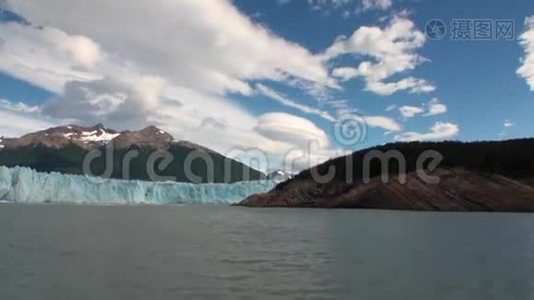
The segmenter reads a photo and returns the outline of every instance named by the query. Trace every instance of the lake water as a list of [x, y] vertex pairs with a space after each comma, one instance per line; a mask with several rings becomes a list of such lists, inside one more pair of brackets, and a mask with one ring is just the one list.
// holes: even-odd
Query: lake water
[[251, 299], [426, 299], [534, 299], [534, 215], [524, 214], [449, 213], [430, 213], [356, 210], [258, 209], [217, 206], [101, 206], [22, 205], [2, 204], [0, 208], [0, 299]]

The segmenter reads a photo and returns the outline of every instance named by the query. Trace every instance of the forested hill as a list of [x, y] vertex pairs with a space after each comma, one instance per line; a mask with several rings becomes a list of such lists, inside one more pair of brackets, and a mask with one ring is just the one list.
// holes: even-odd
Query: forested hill
[[[355, 152], [349, 156], [336, 158], [302, 172], [290, 180], [280, 184], [269, 193], [251, 196], [240, 204], [250, 206], [287, 206], [373, 208], [423, 210], [437, 210], [530, 211], [534, 210], [534, 139], [519, 139], [517, 140], [481, 142], [426, 142], [394, 143]], [[416, 171], [417, 161], [421, 155], [429, 150], [440, 155], [443, 159], [432, 174], [439, 177], [439, 183], [429, 184], [420, 178]], [[369, 181], [364, 183], [365, 157], [372, 151], [379, 153], [400, 153], [406, 164], [406, 183], [399, 181], [399, 159], [380, 160], [376, 159], [368, 160]], [[335, 170], [333, 179], [326, 182], [317, 182], [314, 178], [314, 174], [327, 174], [329, 170]], [[384, 183], [382, 179], [383, 162], [385, 162], [390, 180]], [[428, 168], [428, 158], [422, 169]]]

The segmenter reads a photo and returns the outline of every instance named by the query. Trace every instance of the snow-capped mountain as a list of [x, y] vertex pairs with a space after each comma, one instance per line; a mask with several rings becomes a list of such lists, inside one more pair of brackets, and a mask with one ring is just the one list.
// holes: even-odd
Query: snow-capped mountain
[[186, 141], [176, 141], [172, 135], [157, 127], [153, 126], [149, 126], [143, 129], [135, 131], [124, 131], [120, 132], [116, 130], [107, 128], [101, 123], [91, 127], [86, 127], [75, 125], [70, 125], [55, 127], [27, 134], [18, 138], [0, 138], [0, 149], [5, 148], [14, 148], [39, 145], [57, 149], [60, 149], [70, 144], [74, 144], [85, 149], [92, 149], [97, 148], [112, 142], [114, 147], [121, 149], [129, 148], [133, 146], [162, 149], [166, 149], [172, 146], [179, 146], [208, 151], [210, 150], [199, 145]]
[[[162, 177], [175, 177], [177, 181], [191, 182], [183, 168], [188, 167], [192, 169], [193, 174], [203, 182], [233, 182], [245, 180], [254, 180], [264, 178], [264, 174], [241, 163], [202, 146], [186, 141], [176, 141], [173, 136], [161, 129], [154, 126], [149, 126], [143, 129], [134, 131], [119, 131], [107, 128], [102, 123], [91, 127], [72, 125], [61, 126], [27, 134], [18, 138], [0, 138], [0, 165], [11, 167], [16, 166], [23, 166], [46, 172], [55, 171], [66, 174], [83, 174], [82, 165], [90, 150], [101, 150], [106, 154], [105, 147], [112, 146], [113, 151], [112, 177], [116, 178], [148, 180], [152, 179], [146, 167], [151, 154], [158, 150], [165, 150], [172, 155], [174, 159], [165, 169], [160, 171]], [[129, 174], [123, 174], [122, 163], [130, 149], [138, 152], [133, 159], [129, 158], [130, 168]], [[207, 162], [195, 159], [186, 163], [186, 158], [192, 151], [202, 151], [204, 157], [208, 156], [211, 161]], [[101, 157], [93, 164], [98, 172], [93, 174], [102, 174], [109, 166], [105, 157]], [[250, 171], [250, 177], [244, 176]], [[213, 166], [214, 170], [209, 169]]]
[[32, 133], [27, 134], [18, 138], [6, 138], [0, 139], [0, 148], [14, 148], [32, 145], [41, 145], [58, 149], [62, 148], [69, 144], [75, 144], [84, 148], [89, 149], [102, 146], [112, 142], [119, 148], [127, 148], [133, 145], [146, 146], [150, 146], [158, 148], [165, 148], [175, 142], [173, 137], [165, 131], [154, 126], [150, 126], [138, 131], [126, 131], [120, 132], [109, 128], [105, 128], [103, 124], [98, 124], [91, 127], [84, 127], [76, 125], [69, 125], [56, 127]]
[[121, 134], [114, 130], [105, 128], [102, 124], [98, 124], [92, 127], [85, 127], [74, 125], [61, 126], [27, 134], [18, 138], [3, 138], [0, 143], [2, 148], [15, 148], [33, 145], [41, 145], [58, 149], [63, 147], [71, 143], [87, 148], [97, 147], [106, 144]]

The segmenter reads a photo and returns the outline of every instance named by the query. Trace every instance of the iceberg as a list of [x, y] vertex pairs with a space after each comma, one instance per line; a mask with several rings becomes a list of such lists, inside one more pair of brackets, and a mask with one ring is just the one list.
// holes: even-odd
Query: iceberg
[[155, 182], [98, 178], [79, 175], [68, 175], [57, 173], [43, 173], [24, 167], [9, 168], [4, 166], [0, 166], [0, 201], [12, 203], [64, 203], [87, 204], [218, 204], [233, 204], [252, 194], [265, 192], [273, 188], [279, 182], [272, 180], [250, 181], [227, 184], [197, 184], [173, 182]]

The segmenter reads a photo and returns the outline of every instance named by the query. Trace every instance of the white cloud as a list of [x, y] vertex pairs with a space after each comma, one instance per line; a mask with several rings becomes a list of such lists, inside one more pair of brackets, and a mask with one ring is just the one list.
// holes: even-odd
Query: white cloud
[[434, 91], [435, 87], [423, 79], [419, 79], [411, 77], [406, 78], [395, 82], [385, 82], [375, 81], [367, 82], [366, 90], [370, 91], [383, 96], [388, 96], [393, 94], [399, 91], [405, 90], [409, 90], [410, 93], [426, 93]]
[[[60, 28], [65, 31], [88, 37], [109, 53], [117, 53], [122, 61], [135, 63], [141, 73], [170, 78], [174, 84], [185, 86], [206, 92], [222, 94], [229, 92], [248, 94], [252, 92], [246, 81], [252, 79], [266, 79], [283, 81], [290, 77], [313, 82], [323, 85], [334, 85], [326, 69], [320, 60], [303, 47], [275, 35], [267, 29], [255, 23], [235, 8], [229, 0], [191, 0], [183, 1], [163, 0], [155, 2], [143, 1], [131, 6], [131, 1], [125, 0], [110, 1], [104, 0], [85, 1], [79, 0], [51, 0], [46, 2], [29, 0], [10, 1], [12, 7], [33, 22]], [[159, 20], [156, 22], [140, 22], [140, 20]]]
[[[280, 155], [298, 146], [290, 142], [281, 142], [267, 138], [256, 132], [257, 118], [243, 108], [233, 104], [227, 98], [187, 88], [171, 85], [168, 79], [155, 76], [141, 75], [131, 64], [124, 66], [113, 60], [108, 60], [109, 55], [101, 54], [106, 61], [95, 66], [101, 73], [92, 75], [93, 70], [83, 70], [88, 76], [69, 76], [69, 72], [81, 67], [73, 61], [67, 52], [63, 53], [54, 44], [52, 48], [38, 38], [26, 38], [21, 44], [33, 45], [31, 48], [19, 47], [21, 51], [9, 53], [15, 55], [23, 53], [26, 58], [19, 60], [33, 77], [28, 77], [25, 73], [20, 77], [33, 83], [57, 92], [58, 96], [38, 107], [27, 106], [21, 103], [12, 103], [6, 100], [0, 101], [0, 135], [17, 136], [28, 132], [68, 123], [79, 123], [83, 125], [93, 125], [97, 122], [103, 122], [108, 126], [118, 129], [138, 129], [149, 124], [156, 124], [174, 135], [177, 139], [193, 141], [225, 154], [237, 148], [257, 148], [259, 144], [268, 155]], [[41, 34], [40, 29], [17, 25], [22, 32], [26, 32], [26, 37]], [[224, 125], [222, 126], [206, 126], [207, 119]], [[12, 37], [19, 38], [23, 35], [8, 35], [9, 41], [13, 41]], [[63, 62], [68, 62], [63, 69], [54, 66], [63, 66]], [[41, 52], [54, 54], [40, 56]], [[0, 56], [1, 60], [7, 56]]]
[[298, 110], [307, 114], [311, 114], [319, 116], [324, 119], [332, 122], [336, 120], [331, 114], [327, 112], [307, 105], [301, 104], [293, 100], [288, 98], [285, 96], [262, 84], [256, 84], [256, 90], [261, 94], [276, 101], [281, 104], [285, 106], [294, 108]]
[[427, 110], [427, 114], [426, 112], [425, 116], [433, 116], [442, 114], [447, 113], [448, 109], [446, 105], [441, 103], [438, 98], [433, 98], [430, 102], [426, 104]]
[[525, 32], [521, 34], [519, 38], [520, 44], [524, 49], [525, 54], [521, 61], [522, 64], [517, 71], [517, 73], [520, 77], [524, 78], [529, 86], [531, 91], [534, 91], [534, 15], [525, 19], [525, 24], [526, 28]]
[[426, 103], [421, 106], [413, 106], [407, 105], [399, 107], [399, 111], [404, 118], [412, 118], [417, 115], [428, 116], [434, 116], [446, 113], [448, 110], [447, 106], [439, 101], [440, 100], [436, 98], [434, 98], [427, 103]]
[[89, 39], [78, 35], [69, 35], [59, 29], [51, 27], [37, 28], [16, 23], [0, 23], [0, 70], [17, 78], [28, 81], [53, 92], [61, 92], [65, 82], [69, 80], [91, 80], [98, 76], [88, 71], [87, 67], [94, 67], [102, 57], [99, 46]]
[[394, 120], [390, 118], [382, 116], [363, 116], [363, 118], [367, 125], [371, 127], [376, 127], [384, 129], [388, 131], [399, 131], [402, 129], [400, 125]]
[[306, 119], [283, 113], [268, 113], [259, 117], [258, 124], [255, 129], [259, 133], [268, 138], [280, 141], [293, 143], [302, 147], [307, 148], [311, 142], [315, 143], [321, 148], [327, 148], [329, 145], [329, 141], [325, 132], [313, 123]]
[[407, 90], [414, 93], [418, 93], [434, 91], [435, 87], [424, 79], [409, 77], [393, 82], [385, 82], [391, 76], [413, 70], [417, 66], [425, 61], [425, 58], [416, 53], [416, 50], [422, 47], [426, 40], [425, 35], [417, 29], [412, 21], [402, 16], [395, 16], [385, 28], [363, 26], [359, 28], [349, 37], [339, 37], [335, 43], [324, 52], [323, 59], [330, 60], [341, 55], [354, 54], [370, 58], [372, 60], [363, 61], [356, 67], [342, 67], [332, 70], [332, 76], [339, 78], [344, 81], [354, 78], [362, 77], [366, 83], [366, 89], [381, 95], [390, 95], [401, 90]]
[[56, 98], [44, 103], [42, 107], [42, 113], [55, 118], [70, 118], [75, 119], [85, 125], [89, 125], [98, 121], [119, 129], [129, 129], [147, 123], [147, 117], [153, 114], [159, 103], [161, 94], [165, 84], [164, 80], [156, 77], [141, 76], [135, 79], [130, 77], [126, 80], [115, 78], [106, 78], [87, 82], [83, 81], [70, 81], [65, 84], [63, 93]]
[[340, 68], [335, 68], [332, 72], [332, 76], [338, 78], [343, 81], [347, 81], [360, 75], [358, 69], [350, 67], [338, 67]]
[[358, 121], [364, 123], [368, 126], [381, 128], [390, 131], [397, 131], [401, 130], [401, 126], [393, 119], [383, 116], [369, 116], [356, 114], [351, 110], [347, 108], [346, 101], [329, 103], [338, 107], [337, 118], [330, 114], [329, 112], [318, 109], [297, 103], [296, 101], [292, 100], [261, 84], [257, 84], [256, 89], [262, 94], [286, 106], [295, 108], [305, 113], [317, 115], [328, 121], [333, 122], [341, 118], [353, 118]]
[[450, 138], [458, 135], [459, 131], [459, 125], [452, 123], [441, 122], [437, 122], [430, 128], [430, 132], [426, 133], [410, 132], [406, 132], [399, 135], [395, 136], [395, 141], [419, 141], [436, 140], [440, 140]]
[[0, 109], [7, 110], [14, 112], [27, 113], [37, 113], [41, 110], [39, 106], [30, 106], [24, 103], [18, 102], [14, 103], [6, 99], [0, 99]]
[[338, 8], [345, 5], [349, 4], [352, 0], [308, 0], [308, 2], [314, 10], [315, 9], [334, 8]]
[[503, 125], [505, 128], [509, 128], [514, 127], [514, 123], [513, 123], [509, 120], [505, 120]]
[[424, 112], [424, 109], [420, 107], [412, 106], [403, 106], [399, 107], [400, 114], [405, 118], [410, 118], [415, 117], [415, 116]]
[[349, 107], [346, 100], [333, 100], [326, 103], [335, 108], [337, 113], [337, 120], [343, 121], [352, 119], [360, 124], [370, 127], [380, 128], [389, 131], [399, 131], [403, 128], [394, 120], [390, 118], [385, 116], [373, 115], [365, 115], [361, 114], [358, 110]]
[[[307, 0], [308, 4], [315, 10], [327, 10], [338, 9], [344, 7], [346, 7], [350, 4], [356, 3], [358, 5], [358, 9], [355, 11], [381, 10], [385, 10], [389, 9], [393, 5], [392, 0], [328, 0]], [[288, 3], [292, 0], [278, 0], [279, 5], [283, 5]], [[350, 11], [346, 9], [342, 14], [350, 14]]]
[[362, 9], [365, 11], [374, 9], [385, 10], [389, 9], [392, 5], [392, 0], [363, 0], [362, 3]]
[[[332, 154], [326, 133], [308, 120], [290, 115], [265, 114], [258, 117], [231, 100], [232, 92], [250, 96], [258, 92], [283, 105], [333, 122], [341, 115], [300, 103], [257, 82], [262, 80], [280, 82], [302, 89], [319, 98], [327, 88], [339, 88], [327, 67], [333, 58], [346, 54], [358, 54], [368, 58], [356, 68], [357, 74], [343, 76], [341, 71], [333, 70], [344, 79], [363, 77], [369, 90], [385, 95], [401, 90], [420, 92], [432, 90], [433, 86], [424, 80], [411, 77], [388, 83], [391, 76], [414, 69], [424, 59], [414, 52], [424, 44], [424, 38], [410, 20], [396, 16], [386, 28], [363, 27], [355, 31], [351, 38], [336, 41], [323, 55], [315, 55], [303, 47], [276, 35], [238, 11], [230, 0], [165, 0], [132, 4], [126, 0], [107, 1], [57, 0], [42, 1], [18, 0], [9, 2], [11, 6], [36, 26], [29, 26], [13, 23], [0, 23], [0, 70], [56, 93], [57, 97], [35, 109], [11, 103], [5, 110], [19, 118], [22, 112], [39, 114], [44, 119], [52, 118], [56, 121], [69, 119], [86, 124], [101, 122], [118, 129], [134, 129], [150, 124], [156, 124], [180, 139], [193, 141], [223, 153], [236, 147], [255, 148], [259, 146], [269, 154], [280, 155], [295, 147], [302, 147], [309, 138], [318, 142], [325, 157]], [[400, 132], [401, 126], [394, 120], [384, 116], [370, 115], [361, 117], [369, 126]], [[39, 121], [31, 131], [49, 123]], [[155, 22], [142, 22], [142, 20], [159, 20]]]
[[[13, 23], [0, 23], [0, 70], [56, 93], [57, 97], [39, 108], [45, 116], [88, 124], [99, 122], [120, 129], [141, 127], [151, 123], [162, 127], [180, 139], [190, 140], [224, 153], [235, 147], [261, 147], [270, 154], [283, 153], [297, 144], [268, 138], [257, 132], [258, 119], [241, 106], [232, 103], [230, 93], [253, 94], [249, 81], [268, 80], [312, 86], [318, 90], [336, 86], [323, 61], [298, 44], [280, 38], [266, 28], [256, 24], [240, 12], [228, 0], [213, 0], [140, 2], [135, 5], [126, 0], [112, 1], [52, 0], [45, 4], [37, 1], [21, 0], [9, 4], [34, 24], [45, 26], [29, 26]], [[333, 120], [328, 114], [285, 98], [285, 104]], [[224, 126], [206, 126], [208, 120]], [[151, 19], [159, 22], [139, 22]]]
[[48, 119], [38, 114], [35, 107], [30, 107], [21, 103], [12, 103], [6, 100], [1, 100], [0, 109], [0, 137], [17, 137], [32, 131], [41, 130], [57, 125], [54, 121]]

